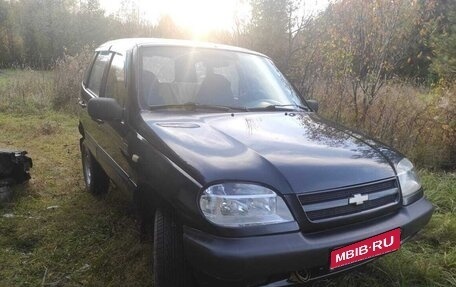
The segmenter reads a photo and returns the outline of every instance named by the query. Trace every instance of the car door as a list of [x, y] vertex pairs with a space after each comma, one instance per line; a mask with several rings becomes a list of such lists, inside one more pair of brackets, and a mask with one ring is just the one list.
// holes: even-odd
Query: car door
[[87, 104], [90, 99], [98, 97], [102, 94], [103, 83], [104, 81], [107, 69], [111, 60], [112, 54], [108, 51], [97, 51], [91, 65], [87, 71], [87, 75], [82, 83], [81, 94], [79, 100], [79, 117], [82, 127], [84, 135], [84, 142], [91, 152], [103, 166], [106, 163], [100, 162], [99, 154], [98, 150], [100, 146], [99, 143], [103, 136], [101, 126], [102, 122], [92, 119], [87, 112]]
[[136, 186], [136, 174], [131, 165], [131, 156], [129, 153], [127, 138], [134, 133], [127, 120], [126, 113], [128, 105], [128, 90], [126, 84], [126, 73], [125, 64], [126, 58], [124, 54], [118, 53], [113, 53], [111, 61], [106, 73], [106, 79], [102, 97], [112, 98], [116, 100], [119, 105], [124, 109], [124, 116], [122, 120], [111, 121], [105, 122], [100, 125], [103, 135], [99, 142], [102, 149], [106, 152], [109, 161], [112, 161], [112, 166], [116, 174], [113, 178], [117, 184], [123, 185], [123, 187], [130, 190]]

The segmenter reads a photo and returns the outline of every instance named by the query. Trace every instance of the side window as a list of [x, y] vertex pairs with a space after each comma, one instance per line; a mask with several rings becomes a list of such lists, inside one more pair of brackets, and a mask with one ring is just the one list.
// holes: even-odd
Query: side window
[[91, 68], [97, 56], [97, 53], [94, 53], [94, 54], [91, 58], [90, 62], [87, 68], [84, 73], [83, 77], [83, 81], [84, 85], [87, 85], [89, 78], [89, 74], [91, 70]]
[[119, 104], [123, 107], [125, 106], [127, 95], [127, 90], [125, 84], [125, 57], [119, 54], [115, 54], [110, 66], [109, 71], [107, 76], [106, 87], [104, 96], [116, 99]]
[[111, 56], [112, 55], [108, 52], [100, 52], [97, 56], [97, 57], [93, 65], [89, 79], [88, 87], [91, 91], [97, 95], [99, 96], [104, 72], [106, 68], [109, 63]]

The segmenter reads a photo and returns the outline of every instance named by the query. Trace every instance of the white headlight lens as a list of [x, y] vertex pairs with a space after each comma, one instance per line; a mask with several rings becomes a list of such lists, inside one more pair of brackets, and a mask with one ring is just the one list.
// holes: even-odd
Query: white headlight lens
[[233, 183], [225, 183], [211, 186], [204, 191], [200, 198], [200, 207], [203, 213], [208, 220], [218, 225], [229, 227], [238, 227], [260, 225], [280, 223], [293, 221], [293, 217], [282, 198], [278, 196], [275, 192], [265, 187], [253, 184]]
[[421, 184], [419, 179], [414, 170], [413, 165], [408, 159], [404, 158], [396, 165], [397, 174], [400, 184], [402, 192], [402, 197], [407, 197], [417, 192], [421, 188]]

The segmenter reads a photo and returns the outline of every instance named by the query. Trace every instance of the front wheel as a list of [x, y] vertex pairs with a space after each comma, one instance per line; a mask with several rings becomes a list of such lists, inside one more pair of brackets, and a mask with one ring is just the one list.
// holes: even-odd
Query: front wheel
[[85, 184], [88, 191], [94, 195], [99, 196], [106, 193], [109, 188], [109, 178], [108, 176], [85, 145], [82, 139], [80, 143], [82, 162], [83, 172]]
[[183, 239], [182, 226], [178, 221], [174, 213], [175, 212], [157, 209], [155, 214], [154, 235], [154, 266], [154, 287], [194, 287], [195, 285], [192, 273], [185, 257], [183, 246]]

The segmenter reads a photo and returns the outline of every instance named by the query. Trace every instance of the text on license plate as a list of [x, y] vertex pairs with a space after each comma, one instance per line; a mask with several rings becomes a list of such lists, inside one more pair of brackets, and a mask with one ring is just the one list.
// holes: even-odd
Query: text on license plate
[[330, 269], [334, 269], [349, 264], [398, 250], [400, 247], [400, 228], [395, 229], [349, 245], [332, 251], [331, 254]]

